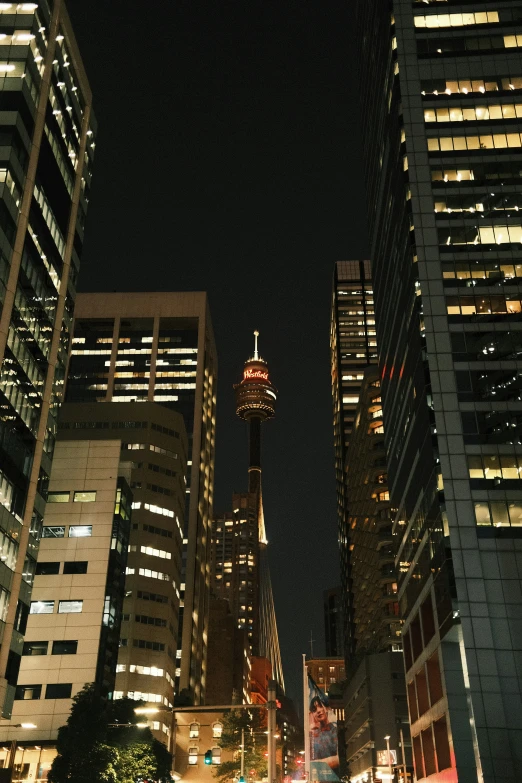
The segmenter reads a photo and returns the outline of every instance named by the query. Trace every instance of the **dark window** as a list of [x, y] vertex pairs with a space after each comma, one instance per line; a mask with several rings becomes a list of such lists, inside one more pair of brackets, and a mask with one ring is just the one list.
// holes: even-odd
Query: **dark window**
[[83, 574], [87, 573], [87, 569], [88, 561], [66, 561], [64, 563], [63, 574]]
[[31, 655], [46, 655], [48, 651], [48, 641], [36, 641], [32, 642], [25, 642], [23, 647], [23, 651], [22, 655], [26, 656]]
[[15, 700], [35, 700], [40, 699], [41, 695], [42, 685], [20, 685], [16, 687], [15, 696]]
[[53, 641], [52, 651], [52, 655], [63, 655], [76, 654], [77, 650], [78, 640], [69, 640], [65, 641], [63, 640], [61, 641]]
[[72, 684], [64, 684], [60, 683], [58, 684], [48, 684], [46, 688], [45, 699], [52, 699], [71, 698]]
[[148, 649], [156, 651], [165, 651], [165, 645], [161, 643], [149, 641], [150, 640], [139, 640], [133, 639], [133, 647], [138, 647], [144, 649]]
[[60, 562], [38, 562], [36, 565], [36, 575], [55, 575], [59, 574]]
[[476, 417], [474, 412], [468, 412], [464, 413], [461, 413], [461, 416], [463, 431], [466, 434], [473, 434], [477, 432], [477, 428]]
[[42, 530], [42, 538], [60, 538], [64, 537], [65, 533], [65, 526], [45, 526]]

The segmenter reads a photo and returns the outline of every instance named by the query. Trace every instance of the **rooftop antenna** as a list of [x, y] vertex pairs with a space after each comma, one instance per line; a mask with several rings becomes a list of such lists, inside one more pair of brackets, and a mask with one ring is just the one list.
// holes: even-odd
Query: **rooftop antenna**
[[313, 642], [315, 641], [313, 638], [313, 633], [311, 630], [310, 635], [310, 643], [311, 659], [313, 659]]
[[254, 359], [257, 360], [259, 359], [258, 350], [258, 342], [259, 332], [260, 331], [256, 330], [254, 332], [255, 342], [254, 355]]

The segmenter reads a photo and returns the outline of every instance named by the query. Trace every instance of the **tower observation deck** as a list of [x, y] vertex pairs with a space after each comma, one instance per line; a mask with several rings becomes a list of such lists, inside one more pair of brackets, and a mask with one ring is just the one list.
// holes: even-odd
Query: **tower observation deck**
[[264, 359], [259, 356], [258, 349], [258, 340], [259, 332], [255, 331], [255, 346], [254, 355], [245, 364], [243, 372], [243, 378], [239, 384], [235, 385], [236, 399], [236, 411], [239, 417], [249, 422], [249, 492], [260, 492], [261, 488], [261, 423], [270, 419], [275, 415], [275, 405], [277, 397], [277, 391], [270, 381], [268, 367]]
[[267, 362], [259, 355], [258, 348], [259, 331], [255, 331], [254, 355], [244, 364], [242, 380], [234, 386], [236, 398], [236, 411], [239, 417], [247, 421], [249, 428], [249, 473], [248, 492], [256, 495], [257, 505], [259, 548], [259, 565], [258, 569], [259, 593], [258, 629], [254, 637], [259, 639], [258, 649], [253, 650], [254, 655], [269, 659], [272, 665], [272, 675], [284, 691], [282, 667], [271, 583], [266, 549], [268, 542], [266, 536], [262, 496], [261, 475], [261, 424], [274, 417], [277, 391], [271, 382]]

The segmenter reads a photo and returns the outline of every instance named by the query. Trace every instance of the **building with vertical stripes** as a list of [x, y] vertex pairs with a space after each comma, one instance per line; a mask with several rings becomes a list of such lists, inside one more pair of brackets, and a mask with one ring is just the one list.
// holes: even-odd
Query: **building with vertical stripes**
[[[148, 420], [138, 412], [144, 402], [158, 410], [146, 437], [136, 428], [132, 433], [132, 443], [138, 444], [131, 460], [140, 466], [132, 480], [142, 484], [134, 487], [134, 502], [143, 503], [138, 510], [150, 518], [137, 523], [172, 531], [178, 537], [177, 524], [182, 528], [182, 569], [179, 583], [174, 584], [179, 602], [178, 638], [174, 645], [177, 662], [174, 689], [176, 693], [184, 691], [197, 703], [203, 701], [205, 692], [210, 574], [210, 528], [213, 509], [217, 360], [207, 296], [204, 292], [171, 293], [87, 293], [79, 295], [75, 315], [73, 344], [67, 379], [66, 401], [73, 403], [102, 403], [105, 409], [117, 404], [132, 403], [136, 410], [136, 422]], [[140, 568], [171, 575], [160, 554], [151, 567], [151, 556], [140, 547], [153, 546], [140, 540], [143, 530], [131, 532], [131, 545], [141, 548], [130, 552], [129, 566], [138, 570], [128, 578], [140, 576]], [[181, 481], [186, 482], [184, 509], [180, 508], [176, 495]], [[160, 545], [162, 533], [147, 531], [156, 541], [154, 548], [166, 552], [170, 547]], [[175, 414], [183, 416], [187, 437], [185, 448], [183, 431], [174, 420]], [[153, 446], [167, 451], [160, 457], [146, 452]], [[151, 593], [165, 593], [152, 587], [146, 589]], [[128, 679], [122, 695], [129, 693]], [[160, 510], [154, 517], [151, 506]]]
[[418, 781], [506, 782], [519, 780], [522, 694], [522, 639], [520, 579], [522, 575], [522, 365], [521, 361], [522, 265], [521, 177], [522, 167], [522, 3], [497, 0], [489, 2], [357, 0], [355, 35], [368, 215], [390, 503], [393, 513], [393, 529], [415, 773]]
[[58, 408], [62, 397], [69, 340], [92, 173], [96, 126], [92, 110], [92, 95], [63, 0], [39, 0], [35, 2], [4, 2], [0, 4], [0, 405], [0, 639], [0, 711], [5, 718], [10, 716], [20, 665], [54, 446]]

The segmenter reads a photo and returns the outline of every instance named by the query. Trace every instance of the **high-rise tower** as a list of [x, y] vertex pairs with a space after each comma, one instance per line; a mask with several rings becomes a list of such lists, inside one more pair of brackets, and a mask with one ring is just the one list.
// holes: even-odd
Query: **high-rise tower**
[[349, 523], [349, 502], [346, 483], [346, 463], [348, 448], [353, 429], [365, 371], [369, 367], [377, 363], [377, 349], [373, 294], [370, 262], [366, 260], [337, 261], [334, 268], [330, 329], [330, 349], [337, 504], [337, 521], [341, 577], [341, 600], [343, 619], [343, 644], [346, 655], [353, 646], [353, 607], [351, 602], [352, 554]]
[[63, 0], [30, 2], [0, 2], [0, 307], [0, 535], [1, 547], [0, 590], [0, 711], [5, 718], [10, 715], [20, 664], [46, 496], [56, 432], [56, 419], [63, 389], [67, 351], [91, 180], [96, 128], [91, 109], [92, 95]]
[[242, 381], [235, 386], [236, 398], [236, 414], [249, 423], [249, 493], [256, 494], [259, 544], [259, 567], [258, 582], [259, 586], [258, 633], [258, 650], [253, 650], [254, 654], [269, 659], [272, 665], [272, 675], [283, 689], [284, 684], [270, 574], [266, 548], [268, 543], [266, 536], [262, 495], [261, 472], [261, 423], [275, 416], [276, 389], [270, 382], [268, 367], [265, 361], [258, 353], [258, 341], [259, 333], [256, 329], [254, 333], [255, 340], [254, 355], [245, 363]]
[[[213, 507], [217, 358], [207, 297], [204, 292], [163, 292], [119, 293], [80, 293], [76, 304], [72, 354], [69, 367], [66, 395], [66, 402], [157, 403], [157, 418], [150, 422], [155, 435], [148, 441], [141, 435], [132, 438], [129, 449], [136, 448], [136, 470], [144, 471], [137, 481], [135, 502], [144, 503], [137, 511], [150, 516], [137, 524], [147, 524], [146, 534], [156, 536], [154, 549], [165, 550], [163, 530], [174, 524], [172, 544], [179, 534], [175, 517], [181, 516], [174, 492], [169, 485], [178, 480], [185, 464], [184, 458], [174, 464], [180, 456], [180, 432], [166, 409], [161, 425], [161, 411], [168, 408], [183, 415], [188, 439], [185, 518], [183, 529], [183, 565], [181, 581], [173, 586], [180, 603], [175, 691], [188, 691], [197, 704], [204, 700], [206, 676], [206, 651], [208, 630], [210, 529]], [[131, 533], [131, 546], [138, 546], [132, 566], [139, 570], [151, 570], [151, 556], [140, 550], [154, 543], [142, 541], [134, 529]], [[136, 671], [132, 675], [135, 684], [132, 690], [128, 679], [124, 692], [147, 692]], [[158, 580], [151, 576], [147, 593], [165, 596]], [[146, 420], [137, 412], [128, 424], [129, 431], [139, 432], [140, 423]], [[153, 571], [166, 575], [165, 561], [162, 557]], [[162, 454], [160, 462], [145, 457], [146, 451]], [[139, 663], [121, 659], [120, 665]], [[143, 606], [140, 614], [152, 616]], [[151, 480], [151, 469], [159, 477]], [[144, 586], [134, 584], [142, 594]], [[127, 643], [131, 646], [131, 631]]]
[[390, 502], [393, 524], [411, 729], [417, 780], [494, 783], [519, 780], [522, 693], [520, 577], [522, 573], [522, 359], [521, 173], [522, 169], [522, 3], [499, 0], [469, 3], [453, 1], [356, 0], [356, 61], [361, 70], [354, 78], [361, 91], [361, 132], [368, 199], [368, 214]]
[[235, 385], [237, 414], [249, 423], [249, 471], [248, 492], [233, 494], [233, 511], [214, 520], [212, 548], [212, 577], [214, 589], [219, 596], [229, 600], [232, 612], [241, 628], [246, 628], [252, 655], [270, 660], [273, 678], [284, 688], [282, 668], [267, 553], [267, 544], [262, 497], [261, 472], [261, 424], [274, 416], [277, 393], [270, 380], [268, 366], [258, 353], [257, 339], [259, 334], [256, 330], [254, 355], [245, 363], [241, 382]]

